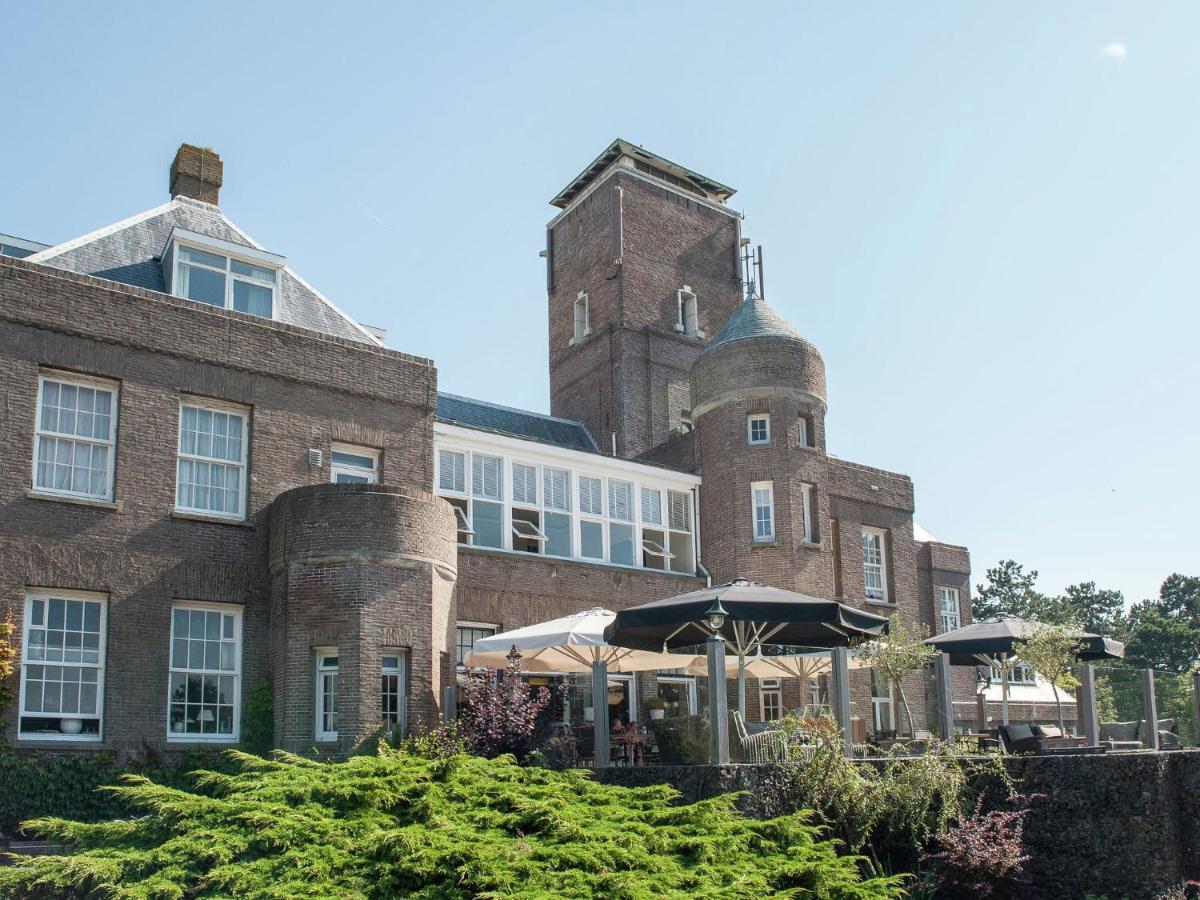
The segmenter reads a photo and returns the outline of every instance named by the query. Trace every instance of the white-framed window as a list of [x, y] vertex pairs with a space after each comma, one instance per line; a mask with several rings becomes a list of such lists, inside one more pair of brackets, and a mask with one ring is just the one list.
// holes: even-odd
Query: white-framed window
[[503, 492], [503, 461], [501, 457], [472, 452], [472, 477], [471, 526], [473, 530], [472, 545], [482, 547], [503, 548], [505, 544], [503, 522], [504, 517]]
[[315, 648], [315, 737], [317, 741], [336, 741], [338, 737], [337, 711], [338, 707], [338, 668], [339, 662], [338, 651], [336, 647]]
[[391, 737], [403, 737], [407, 732], [407, 693], [408, 650], [404, 648], [384, 648], [381, 652], [381, 715], [384, 729]]
[[601, 560], [606, 559], [605, 546], [605, 523], [601, 520], [604, 514], [603, 495], [603, 479], [581, 474], [578, 478], [580, 521], [580, 554], [584, 559]]
[[939, 608], [943, 633], [958, 629], [961, 622], [959, 601], [960, 597], [958, 588], [943, 586], [938, 587]]
[[775, 538], [773, 502], [773, 482], [766, 481], [751, 483], [753, 530], [754, 541], [771, 541]]
[[[1026, 663], [1020, 660], [1011, 660], [1008, 678], [1010, 684], [1036, 685], [1037, 681], [1035, 670]], [[1002, 673], [1001, 664], [997, 662], [992, 664], [991, 681], [999, 685], [1002, 681]]]
[[456, 666], [461, 669], [465, 666], [465, 660], [473, 648], [476, 641], [496, 634], [498, 626], [493, 624], [473, 622], [459, 622], [456, 628]]
[[245, 519], [246, 467], [248, 444], [248, 412], [243, 408], [196, 399], [186, 399], [181, 402], [178, 443], [176, 509], [185, 512], [199, 513], [237, 520]]
[[765, 722], [776, 721], [782, 718], [783, 707], [781, 683], [780, 679], [759, 679], [759, 691], [761, 715], [761, 720]]
[[111, 500], [113, 496], [113, 479], [118, 400], [118, 388], [116, 383], [60, 373], [45, 372], [39, 376], [32, 483], [36, 491], [92, 499]]
[[336, 443], [331, 447], [331, 482], [336, 483], [349, 483], [374, 484], [378, 482], [380, 452], [376, 449]]
[[804, 416], [800, 416], [797, 420], [797, 444], [801, 447], [811, 447], [808, 424], [808, 419]]
[[437, 457], [438, 463], [438, 483], [439, 491], [466, 494], [465, 475], [465, 467], [466, 453], [444, 449], [439, 449]]
[[280, 268], [266, 266], [260, 261], [251, 261], [182, 244], [176, 244], [173, 295], [197, 302], [268, 318], [274, 318]]
[[812, 484], [802, 483], [801, 490], [803, 541], [807, 543], [814, 543], [816, 539], [816, 534], [814, 526], [815, 519], [814, 504], [814, 488]]
[[572, 343], [580, 343], [590, 335], [590, 324], [589, 301], [588, 294], [580, 290], [573, 306], [573, 334]]
[[208, 604], [188, 603], [172, 606], [167, 735], [169, 740], [232, 742], [238, 740], [240, 729], [242, 610], [228, 606]]
[[747, 440], [750, 445], [761, 445], [770, 443], [770, 418], [768, 414], [762, 413], [749, 415], [747, 419]]
[[663, 701], [665, 714], [667, 718], [692, 716], [696, 714], [698, 709], [696, 679], [686, 676], [668, 676], [660, 673], [657, 677], [657, 690], [659, 699]]
[[102, 737], [106, 651], [106, 627], [107, 595], [89, 592], [58, 590], [32, 590], [26, 593], [23, 622], [18, 736], [28, 740], [99, 741]]
[[671, 571], [690, 574], [695, 571], [695, 560], [692, 515], [692, 498], [690, 493], [686, 491], [667, 490], [668, 518], [667, 548], [670, 554], [668, 567]]
[[862, 542], [864, 573], [864, 591], [866, 599], [881, 602], [888, 602], [888, 595], [886, 565], [886, 532], [881, 529], [864, 526], [862, 530]]
[[608, 481], [609, 513], [609, 545], [610, 561], [617, 565], [634, 566], [636, 557], [634, 538], [634, 486], [632, 482], [611, 478]]
[[698, 307], [696, 294], [685, 284], [677, 293], [677, 321], [675, 327], [675, 331], [694, 337], [699, 336], [698, 319]]
[[543, 470], [543, 501], [545, 509], [543, 520], [543, 531], [545, 535], [544, 551], [546, 555], [570, 558], [573, 554], [573, 524], [571, 514], [571, 475], [570, 470], [547, 466]]
[[873, 726], [876, 733], [883, 732], [895, 733], [896, 729], [894, 714], [893, 689], [891, 683], [877, 673], [877, 669], [871, 669]]

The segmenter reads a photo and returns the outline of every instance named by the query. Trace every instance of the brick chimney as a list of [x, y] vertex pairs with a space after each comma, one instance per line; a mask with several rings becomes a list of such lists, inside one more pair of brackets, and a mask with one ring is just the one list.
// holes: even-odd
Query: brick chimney
[[170, 192], [172, 197], [184, 196], [216, 205], [223, 180], [223, 165], [219, 156], [211, 148], [203, 148], [184, 143], [179, 148], [170, 169]]

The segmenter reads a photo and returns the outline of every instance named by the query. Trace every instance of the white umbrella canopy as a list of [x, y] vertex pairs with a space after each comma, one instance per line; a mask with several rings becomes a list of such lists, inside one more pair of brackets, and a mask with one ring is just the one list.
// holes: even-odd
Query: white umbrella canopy
[[617, 617], [614, 612], [601, 608], [594, 608], [586, 611], [476, 640], [464, 663], [468, 668], [505, 668], [508, 664], [508, 656], [514, 647], [522, 656], [522, 670], [543, 673], [582, 673], [591, 671], [595, 662], [605, 662], [610, 673], [624, 673], [689, 667], [699, 658], [693, 655], [648, 651], [611, 646], [604, 641], [604, 630]]
[[[783, 677], [812, 678], [832, 672], [832, 657], [828, 651], [820, 652], [774, 655], [755, 654], [744, 658], [744, 673], [756, 678], [778, 678]], [[696, 661], [689, 666], [689, 674], [707, 675], [705, 658], [696, 656]], [[869, 662], [853, 653], [848, 656], [848, 669], [869, 668]], [[731, 657], [726, 660], [726, 677], [737, 677], [739, 670], [739, 661], [737, 657]]]

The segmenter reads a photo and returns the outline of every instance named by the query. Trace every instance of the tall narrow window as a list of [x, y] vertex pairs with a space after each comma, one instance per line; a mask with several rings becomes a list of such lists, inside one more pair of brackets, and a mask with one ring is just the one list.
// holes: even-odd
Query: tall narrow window
[[549, 467], [544, 467], [543, 472], [543, 500], [546, 511], [544, 516], [545, 552], [549, 556], [570, 557], [572, 553], [571, 482], [571, 475], [568, 470]]
[[610, 561], [615, 564], [631, 566], [635, 564], [634, 530], [632, 522], [634, 516], [633, 497], [633, 483], [617, 479], [609, 479], [609, 517], [614, 520], [609, 525], [610, 551]]
[[240, 520], [245, 517], [245, 499], [248, 414], [226, 407], [214, 407], [187, 400], [181, 406], [178, 447], [176, 508], [181, 511], [202, 513]]
[[105, 620], [107, 599], [104, 595], [73, 591], [29, 592], [25, 601], [21, 667], [19, 737], [38, 740], [101, 740], [105, 655]]
[[813, 543], [817, 540], [814, 525], [815, 519], [813, 486], [809, 484], [801, 484], [802, 517], [803, 537], [804, 543]]
[[581, 343], [590, 333], [589, 300], [587, 293], [580, 291], [574, 305], [574, 315], [572, 343]]
[[384, 729], [392, 738], [406, 735], [407, 719], [407, 649], [383, 649], [381, 656], [381, 697], [382, 719]]
[[958, 588], [939, 586], [938, 590], [941, 621], [943, 633], [955, 630], [960, 627], [960, 616], [959, 593]]
[[331, 481], [335, 483], [359, 483], [374, 484], [378, 482], [378, 467], [379, 452], [373, 449], [335, 443], [332, 447], [331, 474]]
[[698, 336], [698, 310], [696, 294], [685, 286], [677, 292], [678, 317], [675, 330], [693, 337]]
[[782, 718], [782, 696], [781, 683], [779, 679], [763, 679], [759, 682], [762, 722], [776, 721]]
[[754, 534], [754, 541], [771, 541], [775, 538], [773, 503], [773, 482], [756, 482], [751, 485]]
[[802, 415], [797, 420], [797, 444], [801, 447], [811, 447], [811, 433], [808, 418]]
[[114, 446], [117, 415], [117, 387], [113, 383], [48, 374], [40, 377], [33, 472], [33, 485], [36, 490], [76, 497], [111, 500], [113, 495]]
[[315, 651], [316, 659], [315, 707], [316, 720], [315, 735], [317, 741], [336, 741], [338, 737], [338, 652], [336, 648], [319, 648]]
[[886, 567], [886, 533], [880, 529], [864, 527], [862, 531], [862, 542], [864, 573], [864, 589], [866, 599], [884, 602], [888, 602]]
[[770, 443], [770, 418], [768, 414], [754, 414], [747, 417], [747, 440], [750, 445], [761, 445]]
[[877, 670], [871, 669], [873, 724], [876, 735], [894, 735], [896, 731], [893, 703], [893, 694], [891, 682], [879, 675]]
[[668, 548], [671, 554], [670, 567], [672, 571], [691, 574], [695, 569], [695, 557], [692, 530], [691, 496], [688, 492], [668, 490], [667, 494], [668, 502]]
[[168, 711], [168, 738], [190, 740], [237, 741], [239, 732], [241, 643], [241, 611], [220, 607], [198, 606], [175, 606], [172, 611], [172, 619]]
[[476, 546], [499, 548], [504, 547], [502, 489], [502, 458], [472, 453], [472, 518], [471, 525], [474, 531], [472, 543]]
[[594, 560], [604, 560], [604, 523], [598, 520], [583, 518], [583, 516], [603, 517], [603, 483], [601, 479], [582, 475], [578, 479], [580, 518], [580, 553], [582, 557]]

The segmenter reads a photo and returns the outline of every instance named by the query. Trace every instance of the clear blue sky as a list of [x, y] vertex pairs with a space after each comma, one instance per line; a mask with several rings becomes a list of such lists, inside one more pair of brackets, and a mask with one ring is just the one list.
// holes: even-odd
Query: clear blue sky
[[1197, 529], [1200, 211], [1200, 6], [1186, 3], [858, 4], [598, 4], [212, 4], [10, 4], [0, 30], [0, 78], [6, 100], [0, 155], [0, 231], [55, 243], [165, 201], [170, 157], [181, 140], [214, 146], [226, 162], [222, 205], [231, 217], [355, 317], [388, 328], [390, 346], [434, 358], [443, 389], [542, 411], [548, 408], [544, 274], [539, 257], [551, 196], [618, 134], [739, 189], [731, 204], [746, 213], [745, 233], [765, 246], [768, 299], [822, 350], [830, 374], [829, 449], [838, 456], [910, 474], [916, 482], [917, 518], [940, 539], [970, 545], [977, 580], [1002, 557], [1040, 569], [1045, 591], [1090, 578], [1140, 599], [1173, 570], [1198, 574]]

